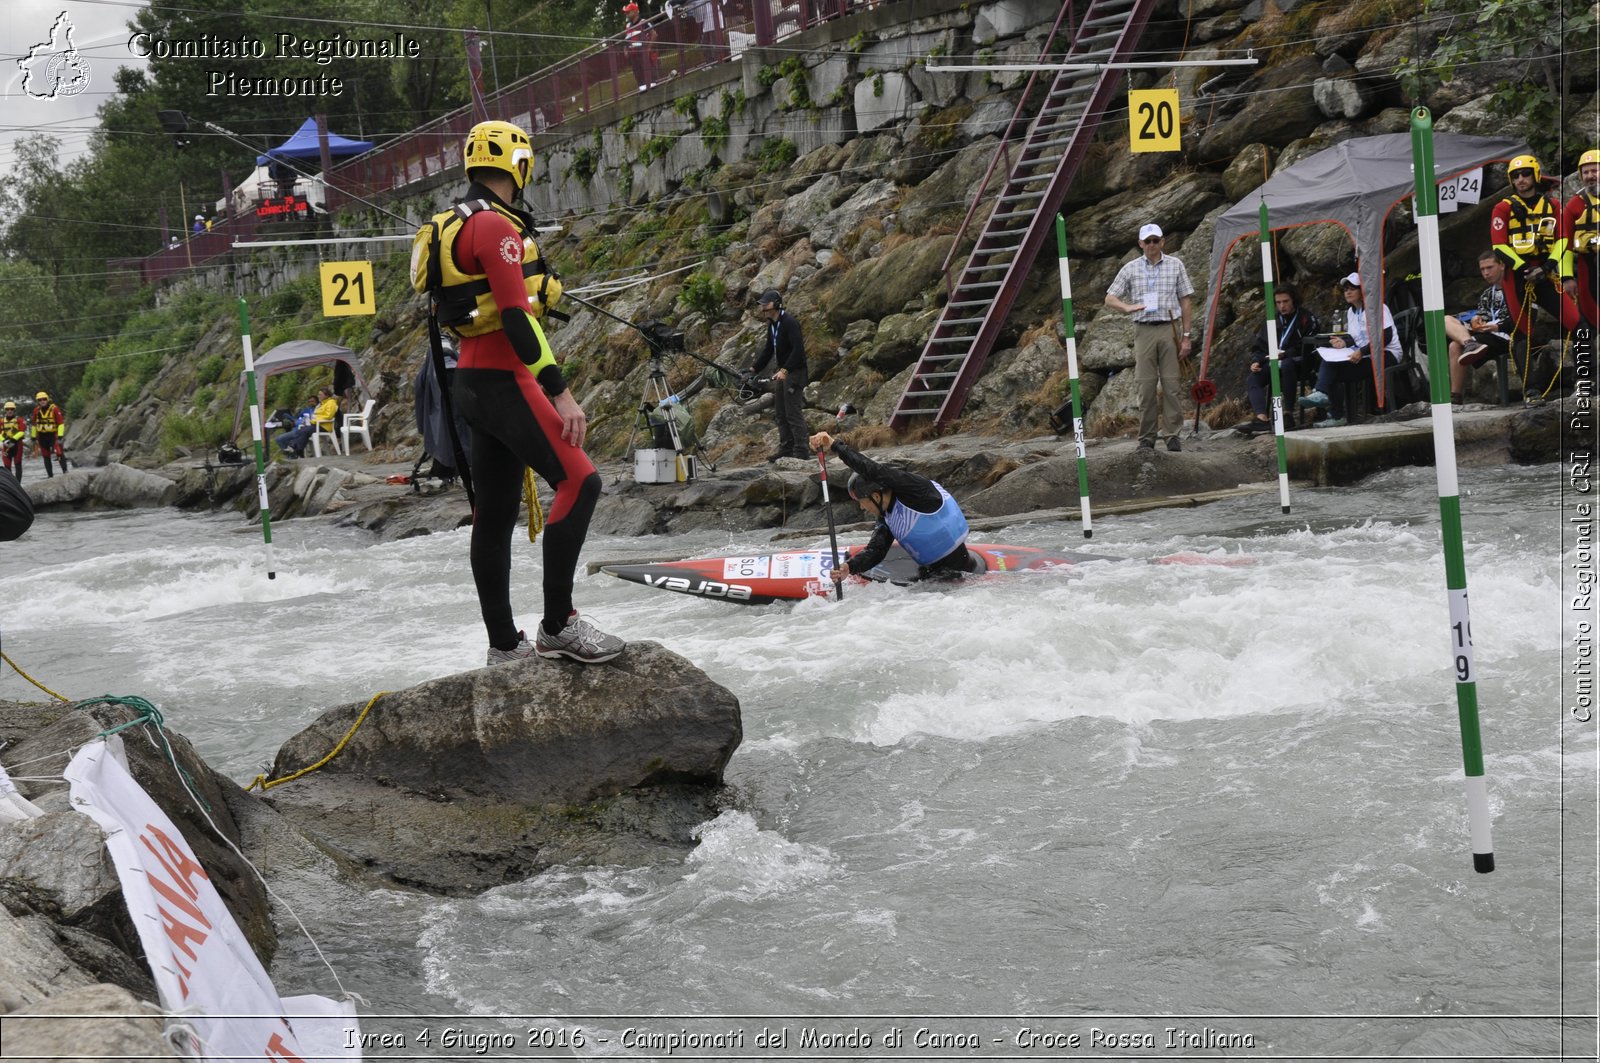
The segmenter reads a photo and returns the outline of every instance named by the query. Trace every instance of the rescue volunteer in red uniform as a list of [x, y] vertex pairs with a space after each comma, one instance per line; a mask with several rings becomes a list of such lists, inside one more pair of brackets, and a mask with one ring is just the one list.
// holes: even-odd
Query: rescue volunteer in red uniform
[[6, 401], [0, 414], [0, 452], [5, 468], [11, 472], [20, 483], [23, 477], [23, 460], [25, 453], [27, 434], [27, 425], [19, 413], [15, 401]]
[[1537, 159], [1531, 155], [1520, 155], [1508, 162], [1508, 177], [1514, 191], [1494, 206], [1491, 217], [1491, 247], [1508, 267], [1503, 284], [1515, 332], [1531, 333], [1533, 301], [1559, 322], [1563, 333], [1569, 336], [1581, 326], [1577, 305], [1557, 283], [1566, 252], [1560, 208], [1545, 188]]
[[1568, 295], [1574, 299], [1591, 333], [1600, 323], [1600, 149], [1591, 149], [1582, 155], [1579, 162], [1580, 189], [1567, 203], [1563, 213], [1564, 232], [1566, 237], [1566, 258], [1562, 267], [1563, 285]]
[[[455, 209], [466, 220], [443, 231], [440, 254], [444, 297], [472, 296], [476, 303], [464, 320], [450, 324], [461, 337], [459, 359], [452, 383], [457, 409], [472, 429], [470, 468], [477, 495], [469, 556], [490, 645], [489, 665], [540, 655], [596, 664], [617, 657], [626, 644], [577, 615], [572, 602], [575, 568], [601, 488], [601, 477], [583, 450], [587, 416], [572, 396], [538, 320], [560, 298], [561, 285], [539, 257], [531, 214], [513, 205], [530, 178], [533, 159], [529, 135], [511, 123], [489, 120], [470, 129], [464, 151], [469, 200]], [[555, 489], [543, 532], [543, 616], [532, 644], [515, 625], [510, 598], [511, 538], [519, 512], [525, 467], [530, 467]]]
[[29, 429], [38, 454], [42, 457], [47, 477], [53, 478], [52, 457], [58, 459], [62, 472], [67, 472], [67, 463], [62, 445], [65, 432], [65, 419], [60, 407], [52, 402], [47, 392], [41, 390], [36, 395], [36, 404], [29, 423]]

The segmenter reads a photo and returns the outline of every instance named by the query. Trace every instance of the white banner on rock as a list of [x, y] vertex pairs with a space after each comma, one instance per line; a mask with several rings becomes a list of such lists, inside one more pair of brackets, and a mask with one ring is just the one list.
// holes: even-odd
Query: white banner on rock
[[[119, 736], [82, 746], [65, 770], [74, 806], [102, 826], [127, 905], [151, 968], [163, 1008], [194, 1029], [189, 1048], [198, 1058], [210, 1061], [259, 1060], [310, 1063], [321, 1060], [359, 1060], [361, 1039], [353, 1005], [313, 996], [294, 997], [290, 1013], [185, 838], [127, 771]], [[286, 1015], [306, 1016], [302, 1037]]]
[[0, 763], [0, 822], [25, 820], [42, 816], [43, 812], [26, 799], [16, 788], [4, 766]]

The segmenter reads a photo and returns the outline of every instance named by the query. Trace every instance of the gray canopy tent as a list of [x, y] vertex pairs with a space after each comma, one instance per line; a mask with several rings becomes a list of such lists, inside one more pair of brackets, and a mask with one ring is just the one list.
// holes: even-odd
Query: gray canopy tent
[[[1199, 376], [1206, 377], [1214, 334], [1219, 287], [1229, 254], [1240, 241], [1260, 239], [1259, 206], [1264, 197], [1269, 211], [1268, 224], [1273, 232], [1319, 223], [1339, 224], [1353, 240], [1370, 321], [1380, 321], [1383, 296], [1383, 231], [1392, 209], [1414, 193], [1411, 134], [1395, 133], [1347, 140], [1305, 159], [1277, 173], [1218, 218], [1211, 257], [1211, 282], [1207, 295], [1205, 345]], [[1433, 136], [1436, 185], [1493, 162], [1502, 162], [1528, 151], [1525, 141], [1513, 138], [1437, 133]], [[1371, 359], [1375, 385], [1381, 397], [1384, 383], [1380, 359]]]
[[[266, 380], [274, 374], [325, 365], [344, 365], [352, 376], [355, 388], [363, 395], [370, 394], [355, 353], [347, 347], [316, 340], [296, 340], [280, 344], [255, 358], [254, 364], [258, 395], [264, 399]], [[248, 399], [248, 381], [245, 374], [241, 372], [233, 438], [238, 437]]]

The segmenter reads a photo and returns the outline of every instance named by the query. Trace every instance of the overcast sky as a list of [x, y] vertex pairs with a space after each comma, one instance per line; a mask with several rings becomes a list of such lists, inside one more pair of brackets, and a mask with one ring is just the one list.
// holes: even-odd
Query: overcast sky
[[[15, 160], [14, 140], [31, 132], [49, 132], [61, 141], [64, 160], [79, 158], [87, 148], [89, 133], [97, 126], [96, 109], [115, 89], [113, 74], [119, 65], [144, 65], [144, 61], [130, 54], [126, 24], [136, 10], [146, 6], [145, 0], [0, 0], [0, 81], [0, 173], [9, 172]], [[90, 75], [86, 89], [75, 95], [57, 94], [50, 98], [38, 98], [23, 89], [24, 73], [19, 64], [33, 45], [49, 42], [54, 21], [65, 11], [73, 27], [72, 40]], [[28, 86], [37, 95], [45, 82], [37, 79]]]

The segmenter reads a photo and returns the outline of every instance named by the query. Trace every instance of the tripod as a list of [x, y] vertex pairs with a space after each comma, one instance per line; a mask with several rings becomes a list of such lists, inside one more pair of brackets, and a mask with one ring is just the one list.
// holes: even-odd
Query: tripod
[[[676, 455], [681, 455], [690, 448], [699, 461], [715, 473], [717, 465], [709, 459], [703, 446], [696, 440], [691, 447], [686, 448], [675, 411], [681, 401], [679, 396], [672, 394], [668, 386], [663, 358], [653, 350], [649, 368], [649, 372], [639, 408], [639, 413], [629, 437], [627, 451], [631, 458], [637, 454], [634, 445], [636, 434], [642, 426], [651, 435], [650, 442], [656, 449], [667, 449], [660, 444], [670, 442], [670, 450]], [[698, 380], [685, 389], [685, 397], [697, 393], [704, 384]]]

